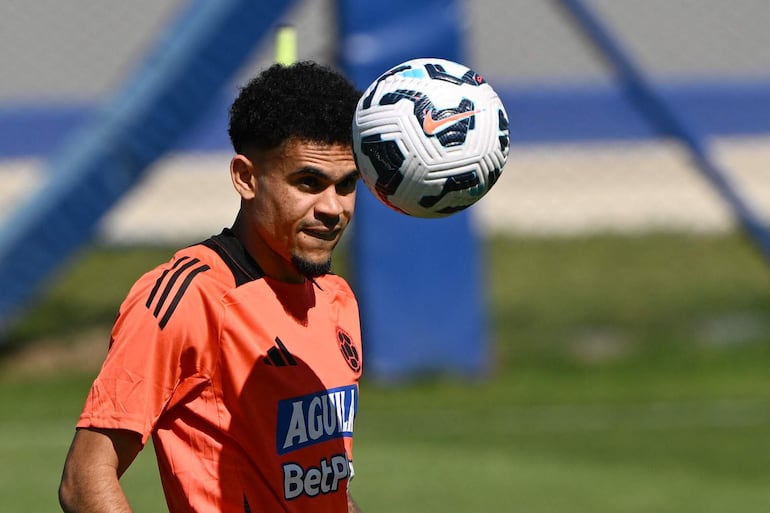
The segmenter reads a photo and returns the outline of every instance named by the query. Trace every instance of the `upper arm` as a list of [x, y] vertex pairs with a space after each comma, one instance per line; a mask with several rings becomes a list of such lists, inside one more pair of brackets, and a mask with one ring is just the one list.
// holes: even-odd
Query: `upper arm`
[[361, 513], [360, 509], [348, 492], [347, 498], [348, 508], [348, 513]]
[[70, 478], [80, 482], [88, 480], [90, 474], [97, 473], [102, 475], [109, 474], [119, 478], [134, 460], [142, 447], [141, 436], [137, 433], [125, 430], [82, 428], [77, 430], [65, 462], [63, 481]]
[[85, 428], [77, 430], [66, 459], [59, 491], [59, 498], [62, 508], [67, 512], [96, 511], [129, 512], [130, 508], [119, 484], [119, 478], [135, 458], [142, 447], [141, 436], [137, 433], [124, 430], [108, 430]]

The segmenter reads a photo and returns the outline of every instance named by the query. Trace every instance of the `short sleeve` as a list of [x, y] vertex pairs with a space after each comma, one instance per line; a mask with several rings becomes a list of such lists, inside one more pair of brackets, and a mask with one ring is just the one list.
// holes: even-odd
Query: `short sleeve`
[[205, 267], [184, 266], [173, 262], [166, 269], [160, 268], [145, 275], [136, 283], [121, 306], [111, 334], [110, 347], [103, 365], [88, 394], [85, 405], [77, 426], [109, 429], [123, 429], [140, 433], [144, 444], [179, 387], [184, 388], [185, 380], [204, 380], [209, 371], [207, 352], [211, 344], [207, 344], [211, 314], [205, 306], [205, 296], [195, 282], [194, 269], [205, 269]]

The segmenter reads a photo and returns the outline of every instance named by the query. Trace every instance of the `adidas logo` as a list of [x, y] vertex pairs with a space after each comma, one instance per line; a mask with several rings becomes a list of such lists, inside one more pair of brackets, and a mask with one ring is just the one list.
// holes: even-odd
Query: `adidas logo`
[[267, 355], [263, 359], [263, 363], [270, 366], [297, 366], [297, 362], [280, 339], [278, 336], [274, 339], [278, 347], [273, 347], [267, 351]]

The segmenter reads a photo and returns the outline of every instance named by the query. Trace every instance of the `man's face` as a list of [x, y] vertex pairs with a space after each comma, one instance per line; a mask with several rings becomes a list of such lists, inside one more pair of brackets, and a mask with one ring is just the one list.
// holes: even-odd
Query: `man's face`
[[348, 146], [323, 144], [314, 142], [290, 140], [277, 149], [264, 153], [264, 158], [253, 163], [254, 198], [244, 197], [243, 207], [246, 223], [257, 237], [248, 248], [268, 275], [287, 281], [301, 281], [306, 276], [316, 276], [329, 272], [332, 252], [352, 218], [354, 209], [356, 184], [359, 176], [351, 150]]

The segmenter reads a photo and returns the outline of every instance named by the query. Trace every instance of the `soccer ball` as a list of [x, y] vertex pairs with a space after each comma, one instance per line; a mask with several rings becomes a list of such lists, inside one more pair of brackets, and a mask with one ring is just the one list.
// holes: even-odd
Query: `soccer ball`
[[426, 218], [444, 217], [467, 208], [484, 196], [499, 178], [509, 153], [509, 124], [503, 104], [496, 93], [480, 74], [459, 63], [436, 58], [421, 58], [407, 61], [385, 72], [367, 88], [357, 105], [353, 123], [353, 150], [357, 165], [368, 189], [386, 205], [405, 214]]

